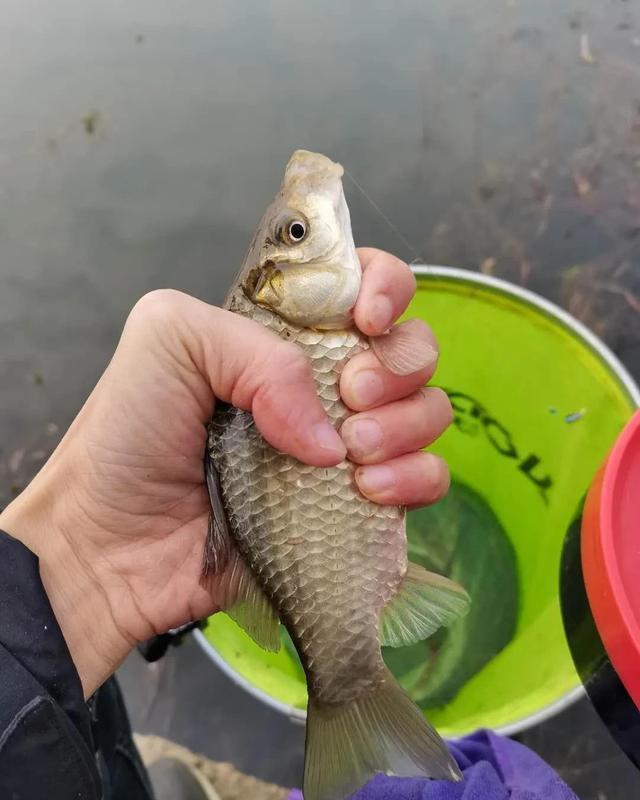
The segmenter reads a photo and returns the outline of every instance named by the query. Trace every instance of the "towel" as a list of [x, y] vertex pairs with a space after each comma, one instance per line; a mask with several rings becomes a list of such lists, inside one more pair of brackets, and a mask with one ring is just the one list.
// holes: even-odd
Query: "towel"
[[[458, 783], [443, 781], [433, 781], [420, 778], [399, 778], [377, 775], [364, 787], [352, 795], [352, 800], [579, 800], [555, 772], [539, 757], [520, 743], [488, 731], [482, 730], [448, 746], [463, 772], [464, 780]], [[302, 793], [295, 789], [289, 796], [288, 800], [302, 800]]]

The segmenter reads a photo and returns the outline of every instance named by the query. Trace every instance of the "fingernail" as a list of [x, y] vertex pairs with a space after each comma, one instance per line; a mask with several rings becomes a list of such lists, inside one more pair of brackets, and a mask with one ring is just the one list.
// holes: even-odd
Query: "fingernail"
[[391, 325], [393, 321], [393, 306], [391, 300], [385, 294], [376, 294], [371, 300], [368, 318], [369, 323], [377, 332], [381, 333], [387, 330]]
[[351, 388], [353, 399], [358, 406], [363, 407], [372, 406], [383, 397], [384, 389], [382, 380], [378, 374], [372, 370], [362, 370], [353, 377]]
[[356, 459], [372, 455], [381, 447], [383, 439], [383, 434], [381, 426], [374, 420], [369, 418], [357, 419], [351, 418], [344, 422], [341, 431], [341, 437], [347, 448], [348, 454]]
[[365, 467], [357, 469], [357, 481], [362, 491], [368, 494], [378, 494], [388, 490], [393, 487], [396, 481], [393, 469], [387, 466], [380, 465]]
[[325, 421], [317, 424], [313, 429], [314, 440], [319, 447], [323, 449], [334, 453], [342, 458], [346, 455], [345, 446], [342, 440], [336, 431], [329, 422]]

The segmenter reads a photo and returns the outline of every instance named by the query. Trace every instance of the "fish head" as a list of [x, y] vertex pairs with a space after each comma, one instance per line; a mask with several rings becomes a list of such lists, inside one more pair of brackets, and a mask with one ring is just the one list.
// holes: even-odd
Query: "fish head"
[[292, 156], [287, 165], [280, 190], [268, 208], [258, 228], [239, 278], [242, 289], [250, 301], [271, 311], [287, 321], [298, 326], [325, 330], [349, 327], [352, 323], [352, 312], [361, 284], [361, 268], [353, 240], [349, 213], [342, 185], [343, 167], [322, 155], [298, 149]]

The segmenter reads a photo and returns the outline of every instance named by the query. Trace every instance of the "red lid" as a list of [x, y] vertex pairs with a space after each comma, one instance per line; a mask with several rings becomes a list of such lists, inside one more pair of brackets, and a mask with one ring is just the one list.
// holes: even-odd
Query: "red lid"
[[640, 709], [640, 412], [638, 412], [623, 430], [607, 460], [594, 480], [588, 495], [584, 511], [581, 536], [582, 565], [589, 603], [600, 636], [613, 666], [636, 706]]

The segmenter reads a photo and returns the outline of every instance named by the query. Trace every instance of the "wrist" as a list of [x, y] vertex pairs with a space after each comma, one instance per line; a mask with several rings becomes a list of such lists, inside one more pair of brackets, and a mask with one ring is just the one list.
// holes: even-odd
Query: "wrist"
[[41, 579], [82, 684], [85, 697], [89, 697], [115, 670], [128, 653], [134, 643], [116, 621], [107, 588], [99, 579], [86, 552], [78, 544], [80, 522], [72, 512], [68, 493], [70, 484], [56, 479], [55, 469], [50, 462], [18, 498], [0, 513], [0, 528], [21, 542], [38, 556]]

